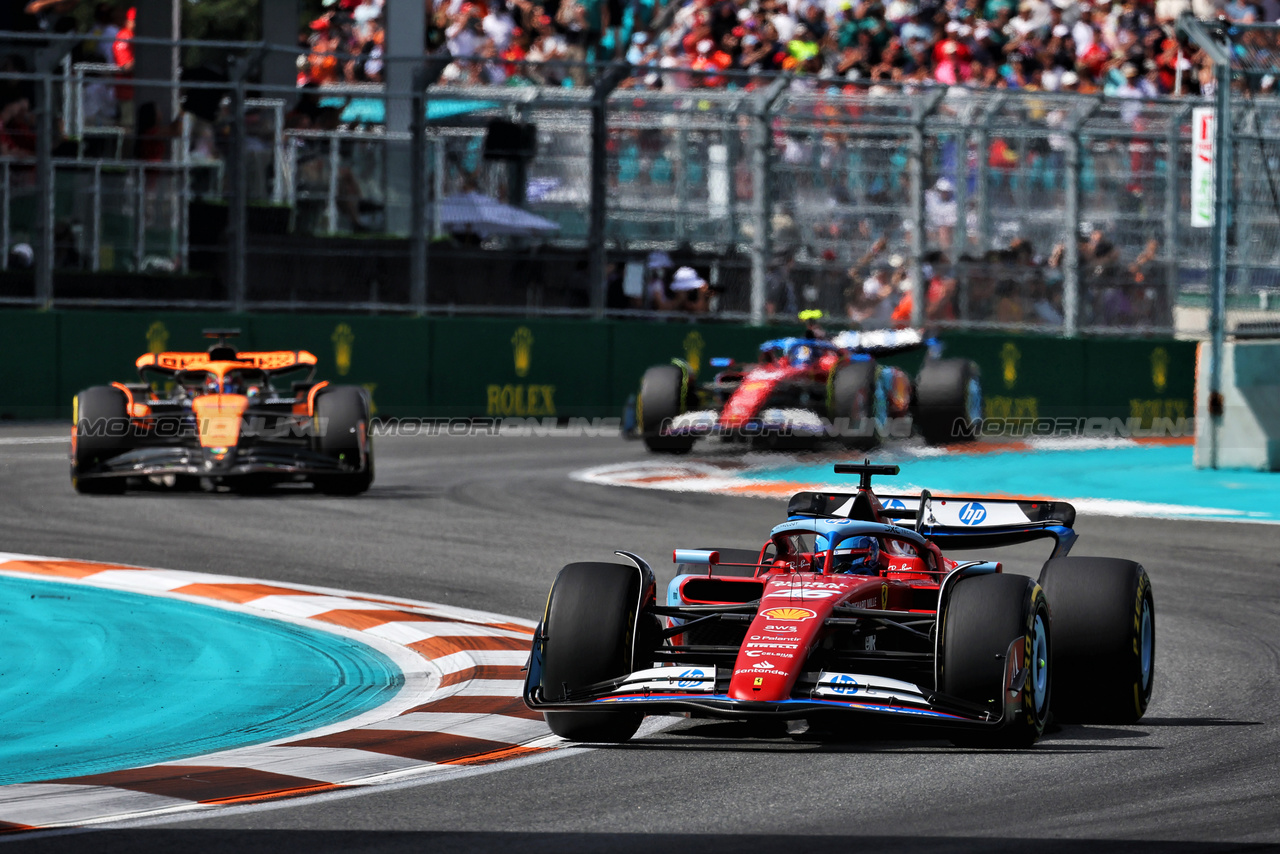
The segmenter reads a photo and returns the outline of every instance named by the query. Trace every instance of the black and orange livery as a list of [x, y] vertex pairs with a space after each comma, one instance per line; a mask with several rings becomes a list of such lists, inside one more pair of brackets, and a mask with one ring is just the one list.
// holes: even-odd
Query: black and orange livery
[[136, 360], [141, 382], [90, 387], [76, 395], [73, 408], [71, 479], [77, 491], [88, 493], [122, 492], [132, 478], [148, 478], [170, 484], [222, 484], [256, 489], [284, 482], [309, 481], [322, 491], [345, 494], [364, 492], [373, 481], [373, 455], [369, 430], [369, 401], [364, 389], [315, 381], [317, 358], [307, 351], [237, 352], [226, 340], [239, 334], [237, 330], [206, 330], [205, 335], [218, 341], [206, 352], [146, 353]]

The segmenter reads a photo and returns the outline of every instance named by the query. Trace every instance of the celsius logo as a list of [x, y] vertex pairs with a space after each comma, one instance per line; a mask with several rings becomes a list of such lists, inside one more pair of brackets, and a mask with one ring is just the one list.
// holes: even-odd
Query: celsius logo
[[979, 524], [986, 518], [987, 512], [984, 506], [977, 502], [971, 502], [964, 505], [959, 512], [959, 517], [962, 524], [967, 525], [975, 525]]
[[905, 504], [900, 500], [895, 498], [889, 500], [883, 504], [883, 509], [897, 510], [901, 510], [905, 509]]
[[684, 688], [688, 688], [697, 687], [703, 684], [707, 677], [706, 673], [700, 669], [695, 668], [683, 672], [678, 676], [677, 687]]

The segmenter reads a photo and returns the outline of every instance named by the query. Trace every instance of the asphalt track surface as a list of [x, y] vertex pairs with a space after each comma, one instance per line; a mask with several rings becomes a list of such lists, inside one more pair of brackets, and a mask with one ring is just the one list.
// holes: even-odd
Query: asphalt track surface
[[[1157, 686], [1147, 717], [1132, 727], [1062, 726], [1026, 752], [959, 750], [924, 734], [874, 738], [854, 731], [842, 742], [811, 740], [802, 733], [768, 739], [735, 724], [687, 721], [622, 746], [554, 751], [546, 761], [517, 762], [434, 782], [235, 808], [198, 819], [0, 839], [14, 851], [408, 852], [543, 851], [881, 851], [1198, 852], [1280, 850], [1280, 528], [1267, 525], [1083, 517], [1076, 554], [1138, 558], [1152, 576], [1157, 608]], [[64, 446], [14, 442], [56, 432], [50, 425], [0, 429], [0, 550], [242, 575], [406, 597], [537, 619], [554, 573], [567, 561], [608, 559], [614, 547], [648, 556], [665, 583], [671, 547], [755, 545], [783, 514], [779, 501], [632, 490], [572, 482], [566, 474], [586, 466], [643, 457], [643, 449], [615, 438], [404, 438], [379, 440], [378, 480], [369, 494], [350, 500], [294, 492], [254, 498], [215, 493], [76, 497], [68, 485]], [[1039, 564], [1024, 547], [1005, 566], [1034, 574]]]

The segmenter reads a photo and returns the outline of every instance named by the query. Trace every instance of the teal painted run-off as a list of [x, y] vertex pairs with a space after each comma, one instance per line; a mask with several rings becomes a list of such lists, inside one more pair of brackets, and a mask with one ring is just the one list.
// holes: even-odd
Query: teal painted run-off
[[[885, 494], [909, 486], [944, 495], [1005, 495], [1094, 502], [1116, 502], [1080, 507], [1088, 515], [1119, 515], [1280, 523], [1280, 475], [1256, 471], [1195, 469], [1192, 465], [1191, 445], [1131, 445], [1107, 448], [1057, 449], [1025, 452], [963, 453], [911, 458], [884, 448], [876, 461], [901, 463], [900, 476], [877, 478], [876, 490]], [[846, 484], [856, 489], [857, 477], [833, 474], [830, 464], [755, 469], [741, 474], [744, 479], [798, 483]]]
[[391, 699], [403, 683], [403, 674], [389, 658], [372, 648], [342, 636], [289, 623], [183, 601], [72, 584], [0, 576], [0, 785], [110, 772], [284, 738], [354, 717]]

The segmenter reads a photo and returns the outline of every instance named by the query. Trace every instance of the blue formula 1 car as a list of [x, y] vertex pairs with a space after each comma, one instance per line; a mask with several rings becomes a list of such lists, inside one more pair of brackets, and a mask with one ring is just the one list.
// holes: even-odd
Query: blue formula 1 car
[[[1076, 511], [1066, 502], [930, 495], [876, 495], [870, 477], [898, 473], [898, 466], [838, 464], [835, 471], [861, 475], [856, 493], [798, 493], [789, 501], [788, 520], [774, 527], [760, 549], [676, 549], [673, 558], [682, 568], [660, 600], [652, 570], [641, 557], [621, 551], [626, 563], [574, 563], [559, 572], [534, 639], [524, 694], [527, 707], [542, 712], [554, 733], [575, 741], [619, 741], [631, 737], [645, 715], [679, 713], [733, 719], [804, 719], [846, 734], [892, 721], [940, 728], [957, 744], [1023, 748], [1038, 740], [1051, 714], [1063, 722], [1134, 723], [1147, 709], [1154, 681], [1155, 622], [1151, 583], [1142, 565], [1125, 559], [1069, 557]], [[1022, 543], [1042, 538], [1053, 540], [1053, 552], [1036, 579], [1004, 572], [1002, 564], [991, 559], [957, 560], [950, 553]]]

